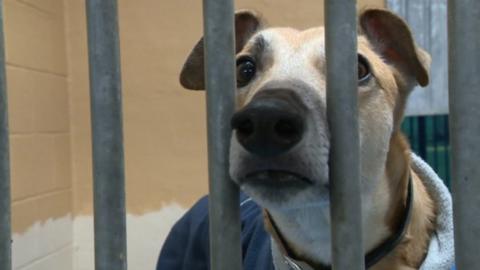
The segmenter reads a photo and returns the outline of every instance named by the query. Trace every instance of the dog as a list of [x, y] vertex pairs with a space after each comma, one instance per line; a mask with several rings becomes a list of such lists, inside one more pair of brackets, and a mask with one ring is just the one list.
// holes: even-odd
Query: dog
[[[230, 151], [230, 174], [233, 181], [264, 210], [266, 230], [272, 235], [273, 258], [276, 269], [286, 269], [280, 261], [287, 259], [302, 265], [307, 269], [327, 269], [331, 263], [331, 248], [329, 198], [329, 165], [330, 135], [326, 115], [326, 71], [324, 28], [320, 27], [303, 30], [267, 27], [262, 17], [252, 10], [242, 10], [235, 13], [236, 63], [237, 80], [236, 109], [232, 121], [232, 133]], [[397, 15], [382, 9], [368, 9], [359, 14], [358, 47], [358, 89], [361, 183], [364, 249], [368, 255], [373, 253], [377, 257], [367, 267], [374, 270], [396, 270], [419, 269], [426, 258], [431, 240], [437, 228], [438, 207], [420, 174], [412, 168], [411, 149], [400, 129], [408, 96], [416, 85], [425, 86], [429, 83], [430, 55], [416, 44], [407, 24]], [[180, 82], [185, 89], [200, 90], [205, 89], [203, 43], [201, 39], [188, 56], [180, 75]], [[380, 249], [390, 246], [385, 253]]]

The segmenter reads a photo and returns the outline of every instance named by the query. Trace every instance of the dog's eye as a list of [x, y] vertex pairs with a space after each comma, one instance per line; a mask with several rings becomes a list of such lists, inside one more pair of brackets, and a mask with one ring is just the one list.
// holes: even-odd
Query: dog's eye
[[236, 65], [237, 86], [242, 87], [246, 85], [254, 78], [256, 71], [256, 67], [255, 63], [253, 59], [249, 57], [242, 57], [237, 60]]
[[370, 65], [367, 59], [363, 56], [359, 54], [358, 55], [358, 80], [360, 83], [368, 80], [370, 77], [371, 76]]

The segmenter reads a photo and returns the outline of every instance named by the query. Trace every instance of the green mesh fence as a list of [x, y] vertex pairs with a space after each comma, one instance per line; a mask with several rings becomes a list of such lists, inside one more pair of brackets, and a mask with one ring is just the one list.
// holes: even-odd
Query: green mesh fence
[[413, 151], [431, 165], [441, 178], [445, 181], [446, 185], [450, 187], [450, 172], [449, 155], [450, 151], [448, 121], [448, 115], [437, 115], [433, 116], [426, 116], [406, 117], [402, 125], [403, 132], [408, 136]]

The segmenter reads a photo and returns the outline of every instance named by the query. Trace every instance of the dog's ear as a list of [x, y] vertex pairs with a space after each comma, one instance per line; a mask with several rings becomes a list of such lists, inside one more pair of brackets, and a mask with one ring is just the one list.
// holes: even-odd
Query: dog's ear
[[374, 47], [375, 50], [388, 62], [392, 64], [400, 70], [404, 74], [415, 80], [419, 85], [424, 86], [428, 85], [429, 81], [429, 76], [428, 71], [430, 63], [430, 57], [428, 53], [416, 45], [408, 26], [401, 18], [389, 11], [381, 9], [370, 9], [362, 12], [359, 18], [360, 26], [367, 38]]
[[[201, 90], [205, 89], [204, 70], [204, 47], [203, 36], [197, 43], [189, 55], [183, 66], [180, 76], [180, 83], [184, 88], [192, 90]], [[253, 34], [254, 34], [263, 27], [264, 23], [260, 16], [256, 12], [248, 10], [240, 10], [235, 13], [235, 53], [241, 51], [244, 46]]]

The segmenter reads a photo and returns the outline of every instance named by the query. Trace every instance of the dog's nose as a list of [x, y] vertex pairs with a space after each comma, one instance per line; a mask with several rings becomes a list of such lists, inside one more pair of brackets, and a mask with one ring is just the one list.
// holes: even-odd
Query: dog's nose
[[232, 127], [236, 132], [237, 139], [242, 146], [248, 151], [262, 157], [270, 157], [282, 154], [290, 149], [300, 141], [304, 132], [304, 120], [306, 112], [306, 108], [296, 93], [291, 90], [277, 89], [275, 90], [262, 90], [252, 98], [251, 102], [241, 110], [234, 114], [232, 121]]

